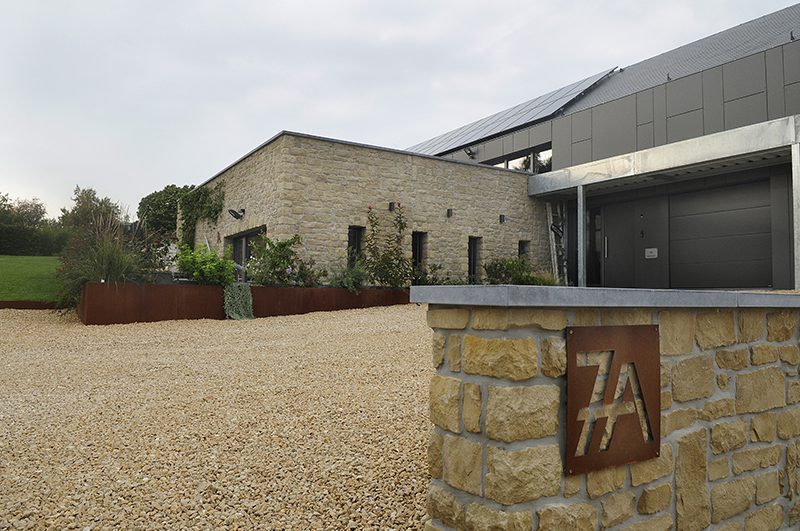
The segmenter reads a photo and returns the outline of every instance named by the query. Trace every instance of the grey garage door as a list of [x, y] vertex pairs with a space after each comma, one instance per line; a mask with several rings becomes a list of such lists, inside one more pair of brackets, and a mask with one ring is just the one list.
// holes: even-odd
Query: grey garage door
[[768, 179], [759, 181], [688, 193], [671, 195], [669, 199], [670, 271], [670, 285], [675, 288], [749, 288], [768, 287], [772, 284], [770, 184]]

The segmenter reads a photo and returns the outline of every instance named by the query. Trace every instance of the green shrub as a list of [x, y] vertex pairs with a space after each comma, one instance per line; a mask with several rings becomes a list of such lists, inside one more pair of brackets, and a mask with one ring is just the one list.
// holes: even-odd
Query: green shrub
[[428, 265], [423, 264], [413, 269], [412, 285], [460, 285], [467, 284], [466, 280], [455, 277], [451, 277], [442, 273], [444, 267], [436, 263]]
[[250, 284], [239, 282], [233, 282], [224, 287], [224, 309], [227, 318], [237, 320], [254, 319], [252, 301], [252, 296]]
[[295, 248], [302, 244], [302, 239], [299, 235], [295, 235], [291, 238], [283, 240], [273, 240], [261, 233], [253, 242], [251, 251], [252, 256], [247, 265], [247, 273], [254, 283], [262, 285], [293, 286], [301, 286], [310, 287], [318, 285], [322, 277], [326, 276], [326, 271], [316, 269], [312, 259], [305, 260], [300, 258]]
[[[351, 292], [356, 292], [364, 286], [368, 276], [363, 260], [359, 257], [355, 257], [351, 260], [347, 260], [344, 265], [334, 270], [330, 277], [329, 284], [333, 287], [344, 288]], [[348, 265], [352, 263], [352, 266]]]
[[548, 273], [534, 271], [526, 259], [519, 257], [507, 258], [495, 259], [484, 265], [484, 269], [487, 277], [486, 281], [490, 284], [533, 285], [556, 285], [558, 284], [554, 277]]
[[180, 241], [183, 245], [194, 246], [197, 222], [205, 220], [211, 223], [215, 223], [222, 211], [224, 204], [224, 181], [220, 181], [216, 187], [202, 186], [190, 190], [182, 194], [178, 200], [180, 209], [181, 222]]
[[383, 236], [378, 218], [372, 207], [368, 207], [368, 228], [365, 240], [365, 252], [364, 259], [365, 267], [371, 281], [378, 285], [396, 288], [408, 286], [412, 278], [412, 270], [411, 261], [405, 254], [403, 246], [404, 237], [407, 224], [401, 204], [397, 201], [392, 222], [393, 231]]
[[201, 284], [218, 285], [226, 286], [235, 280], [235, 264], [230, 258], [232, 249], [226, 248], [224, 258], [204, 246], [200, 246], [197, 250], [192, 250], [188, 245], [184, 245], [177, 257], [177, 264], [180, 272]]

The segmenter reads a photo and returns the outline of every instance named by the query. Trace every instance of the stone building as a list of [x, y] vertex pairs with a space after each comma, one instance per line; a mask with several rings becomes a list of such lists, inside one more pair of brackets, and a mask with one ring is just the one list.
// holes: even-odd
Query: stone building
[[232, 243], [243, 257], [247, 235], [262, 227], [274, 237], [304, 236], [307, 252], [326, 268], [343, 259], [349, 245], [355, 247], [368, 203], [387, 213], [391, 201], [405, 204], [415, 238], [408, 242], [408, 252], [416, 260], [442, 264], [450, 274], [461, 277], [479, 273], [482, 259], [527, 253], [537, 267], [552, 270], [572, 285], [661, 288], [800, 288], [800, 214], [800, 97], [800, 5], [795, 5], [624, 68], [610, 68], [577, 82], [416, 145], [404, 152], [288, 133], [278, 135], [208, 181], [208, 187], [226, 180], [226, 209], [246, 211], [239, 220], [224, 214], [215, 227], [200, 227], [197, 242]]

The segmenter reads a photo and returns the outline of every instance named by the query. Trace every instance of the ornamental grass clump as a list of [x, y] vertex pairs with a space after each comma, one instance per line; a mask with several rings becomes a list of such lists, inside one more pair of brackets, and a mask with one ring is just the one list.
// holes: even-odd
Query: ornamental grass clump
[[544, 272], [534, 271], [531, 266], [528, 260], [522, 257], [514, 257], [512, 258], [506, 258], [494, 259], [483, 266], [486, 273], [486, 281], [490, 284], [533, 285], [546, 285], [553, 286], [559, 284], [551, 274]]

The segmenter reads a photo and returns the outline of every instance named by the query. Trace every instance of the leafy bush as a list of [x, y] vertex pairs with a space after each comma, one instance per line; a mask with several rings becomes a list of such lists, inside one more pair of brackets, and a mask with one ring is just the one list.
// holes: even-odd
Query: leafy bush
[[202, 284], [219, 285], [227, 286], [235, 281], [235, 263], [230, 259], [231, 249], [227, 247], [224, 258], [204, 246], [200, 246], [197, 250], [192, 250], [188, 245], [184, 245], [177, 257], [177, 264], [180, 271], [188, 277]]
[[77, 307], [84, 284], [89, 281], [122, 282], [134, 279], [138, 276], [140, 268], [140, 258], [131, 247], [131, 240], [126, 236], [124, 223], [111, 212], [98, 212], [95, 216], [86, 233], [74, 234], [61, 259], [62, 264], [57, 273], [60, 286], [57, 304], [61, 308]]
[[224, 287], [224, 307], [226, 318], [237, 320], [254, 319], [251, 288], [249, 284], [240, 282], [234, 282]]
[[332, 287], [344, 288], [351, 292], [356, 292], [363, 287], [367, 279], [368, 275], [362, 259], [356, 256], [351, 260], [346, 261], [344, 265], [333, 271], [330, 278], [329, 283]]
[[468, 283], [463, 279], [442, 274], [443, 266], [436, 264], [429, 265], [423, 264], [413, 269], [412, 285], [462, 285]]
[[397, 201], [392, 222], [393, 232], [383, 235], [378, 218], [372, 207], [368, 207], [368, 230], [365, 239], [365, 252], [364, 261], [367, 272], [371, 281], [378, 285], [396, 288], [408, 286], [412, 278], [412, 270], [411, 261], [404, 253], [403, 242], [407, 224], [401, 204]]
[[526, 259], [519, 257], [513, 257], [515, 258], [495, 259], [484, 265], [488, 284], [536, 285], [556, 285], [558, 284], [554, 277], [548, 273], [534, 271]]
[[302, 244], [302, 239], [299, 235], [295, 235], [291, 238], [283, 240], [273, 240], [264, 234], [260, 234], [253, 242], [251, 251], [252, 256], [247, 265], [248, 276], [256, 283], [262, 285], [295, 286], [304, 286], [309, 287], [318, 285], [320, 281], [327, 273], [323, 270], [317, 270], [312, 259], [305, 260], [300, 258], [295, 248]]

